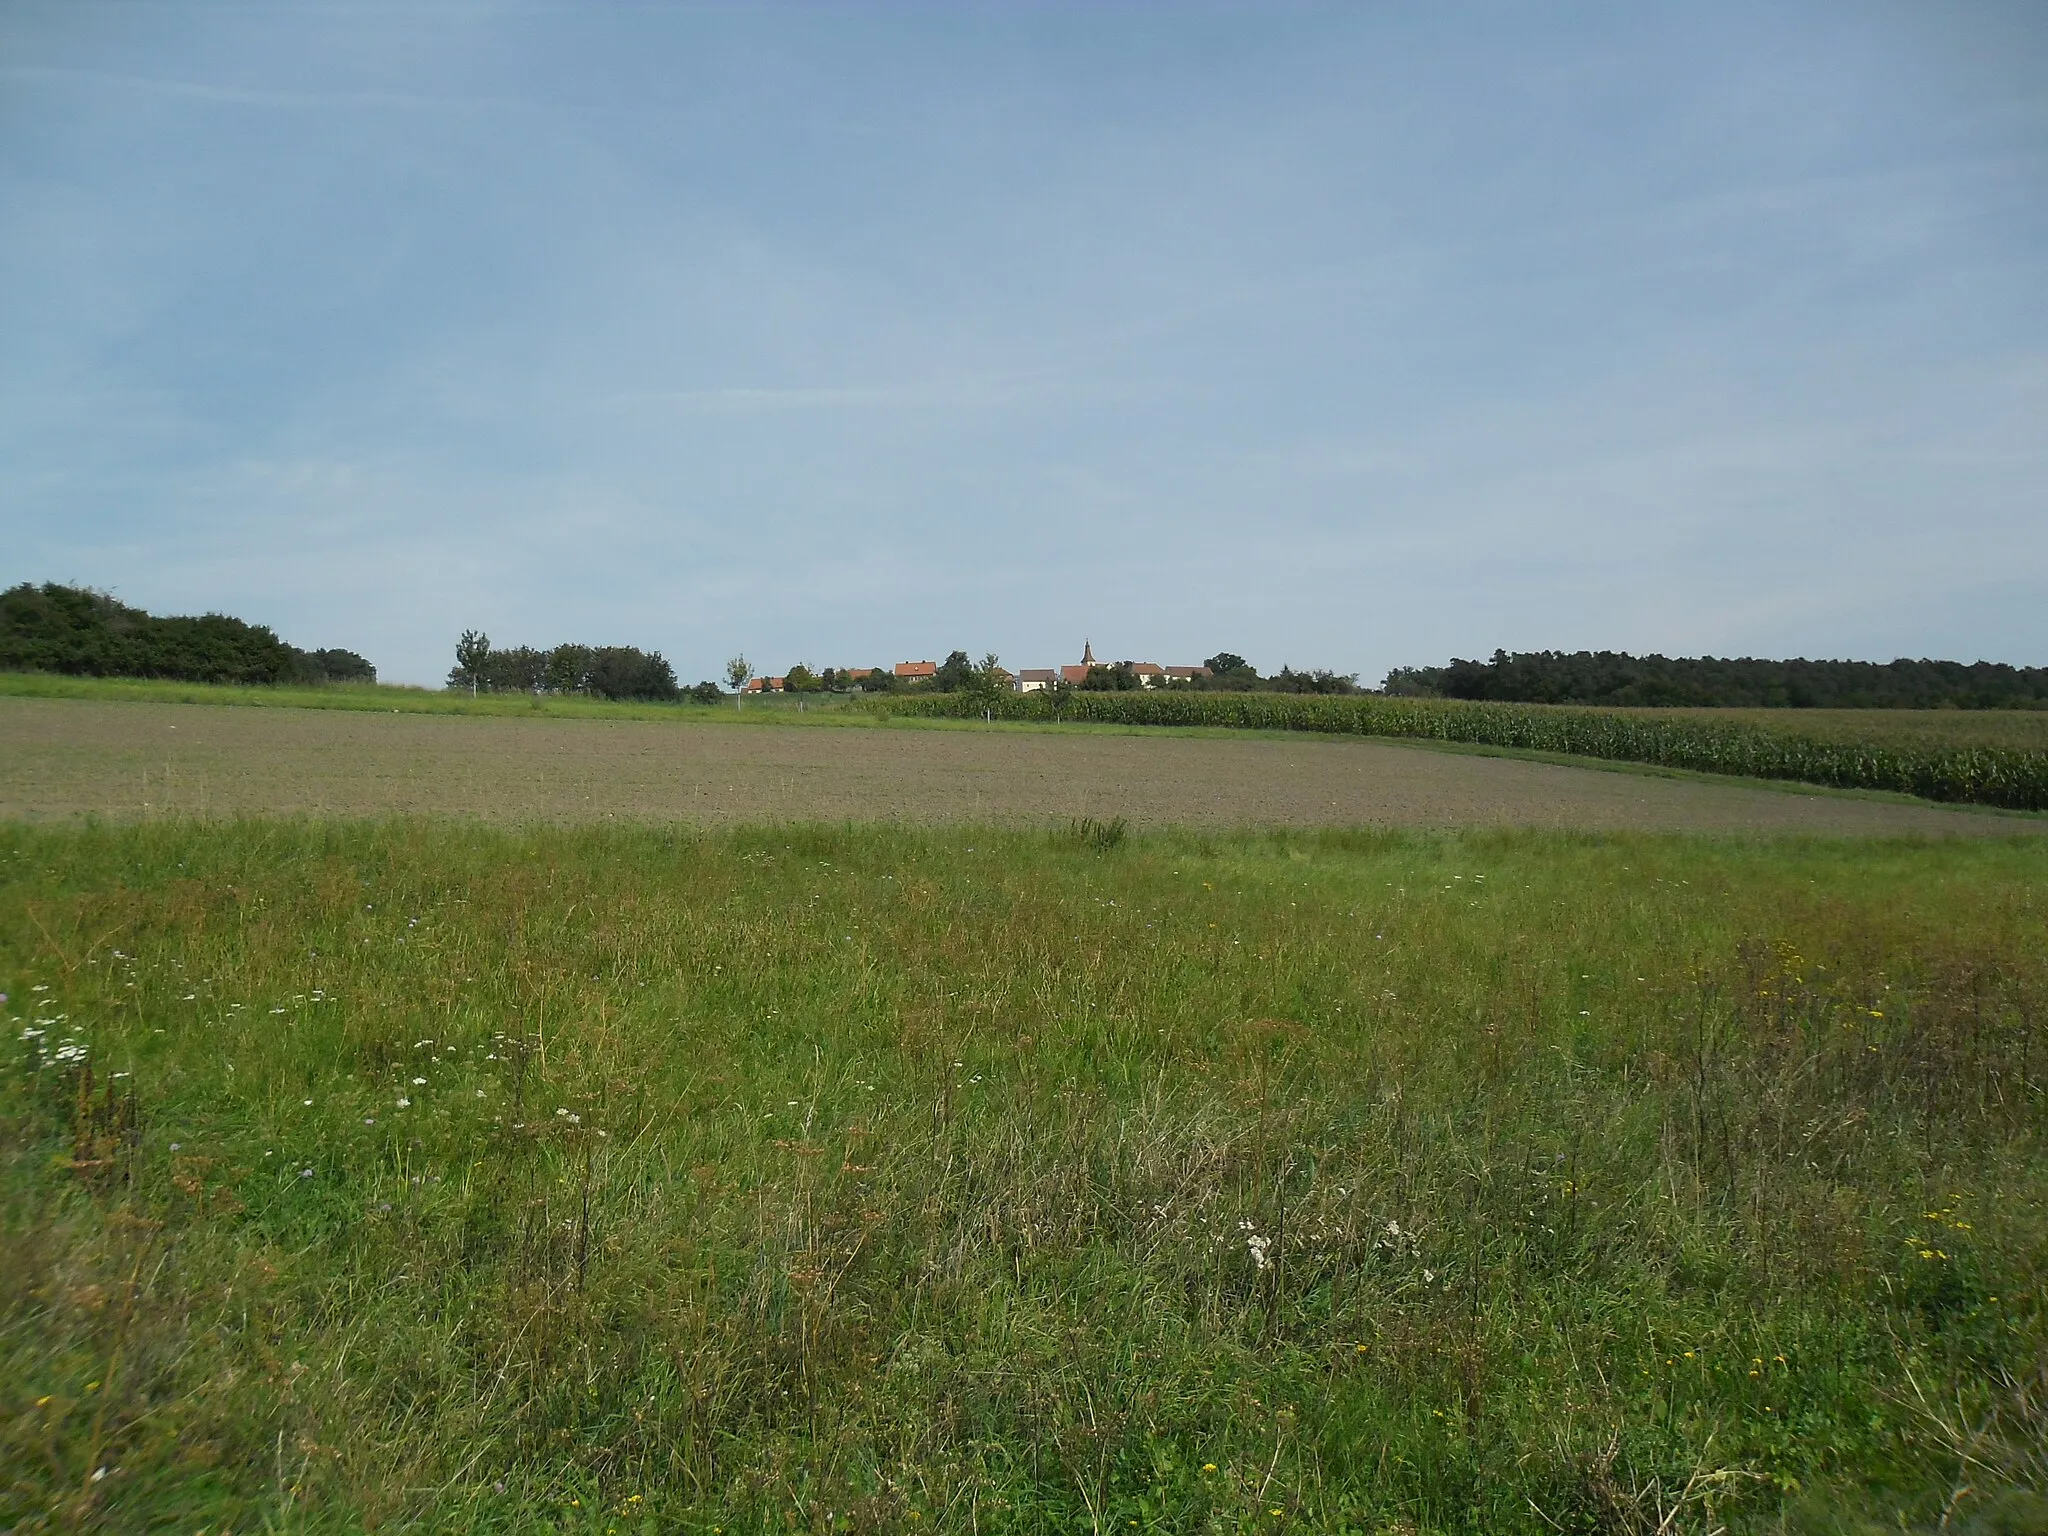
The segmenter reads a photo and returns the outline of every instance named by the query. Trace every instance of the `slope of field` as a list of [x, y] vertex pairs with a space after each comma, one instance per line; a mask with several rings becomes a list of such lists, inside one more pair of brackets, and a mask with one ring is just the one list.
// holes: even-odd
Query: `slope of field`
[[0, 987], [10, 1019], [0, 1096], [0, 1526], [19, 1531], [876, 1532], [2012, 1532], [2037, 1530], [2048, 1469], [2048, 1155], [2048, 853], [2039, 842], [1816, 843], [1514, 833], [1180, 834], [1089, 840], [1043, 831], [548, 829], [187, 822], [99, 829], [0, 827]]
[[0, 698], [0, 818], [441, 814], [514, 822], [557, 820], [1039, 822], [1085, 817], [1180, 825], [1512, 825], [1615, 829], [1763, 830], [1833, 834], [1991, 835], [2042, 830], [2041, 820], [1835, 796], [1791, 794], [1746, 784], [1595, 770], [1346, 739], [865, 725], [808, 730], [736, 726], [694, 715], [664, 721], [519, 719]]
[[1802, 711], [1757, 711], [1741, 722], [1714, 712], [1600, 708], [1399, 697], [1226, 693], [1157, 689], [1133, 691], [891, 697], [867, 707], [884, 714], [1057, 722], [1110, 722], [1133, 726], [1203, 726], [1429, 740], [1572, 755], [1726, 775], [1909, 794], [1931, 800], [2048, 812], [2048, 753], [1936, 741], [1879, 743], [1804, 734], [1796, 723]]

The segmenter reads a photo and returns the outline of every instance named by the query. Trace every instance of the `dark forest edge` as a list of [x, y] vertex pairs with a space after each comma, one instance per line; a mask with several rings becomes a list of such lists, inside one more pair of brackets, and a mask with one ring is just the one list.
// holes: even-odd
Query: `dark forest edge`
[[1903, 793], [1930, 800], [2029, 811], [2048, 810], [2048, 754], [1996, 747], [1888, 745], [1823, 740], [1790, 730], [1738, 722], [1585, 709], [1443, 699], [1198, 693], [1159, 689], [1140, 693], [1065, 691], [1023, 695], [998, 693], [890, 697], [867, 706], [878, 713], [909, 716], [1291, 730], [1495, 746], [1828, 787]]
[[372, 684], [376, 679], [375, 667], [359, 654], [340, 648], [304, 650], [283, 641], [269, 628], [215, 613], [198, 616], [155, 616], [90, 588], [24, 583], [0, 593], [0, 670], [244, 685]]
[[1652, 707], [1924, 709], [2048, 709], [2048, 668], [1901, 658], [1888, 663], [1834, 660], [1637, 656], [1619, 652], [1497, 652], [1486, 663], [1455, 658], [1445, 667], [1399, 668], [1387, 674], [1384, 691], [1391, 696], [1438, 697], [1474, 701]]

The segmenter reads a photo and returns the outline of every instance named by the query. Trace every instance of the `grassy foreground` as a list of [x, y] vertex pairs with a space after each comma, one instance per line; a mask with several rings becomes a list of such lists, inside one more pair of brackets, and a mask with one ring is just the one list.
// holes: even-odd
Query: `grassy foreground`
[[1126, 836], [842, 829], [530, 831], [400, 823], [0, 829], [0, 985], [11, 1021], [0, 1086], [0, 1524], [21, 1531], [1358, 1531], [2048, 1530], [2048, 953], [2048, 848], [2041, 843], [1847, 844], [1514, 835]]

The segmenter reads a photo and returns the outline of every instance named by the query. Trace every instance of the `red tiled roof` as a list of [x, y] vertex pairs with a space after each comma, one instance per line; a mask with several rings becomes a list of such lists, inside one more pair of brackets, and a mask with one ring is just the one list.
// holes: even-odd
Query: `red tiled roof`
[[930, 661], [899, 662], [893, 667], [894, 675], [900, 678], [923, 678], [935, 676], [938, 669], [936, 663]]

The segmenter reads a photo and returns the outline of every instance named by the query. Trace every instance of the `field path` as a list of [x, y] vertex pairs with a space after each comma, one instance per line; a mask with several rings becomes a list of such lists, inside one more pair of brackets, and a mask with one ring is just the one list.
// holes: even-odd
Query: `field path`
[[506, 822], [859, 820], [1005, 822], [1123, 817], [1135, 824], [1473, 826], [1776, 832], [1846, 835], [1991, 835], [2048, 831], [2043, 822], [1915, 805], [1437, 751], [1370, 740], [921, 729], [405, 715], [298, 709], [0, 698], [0, 818], [444, 814]]

